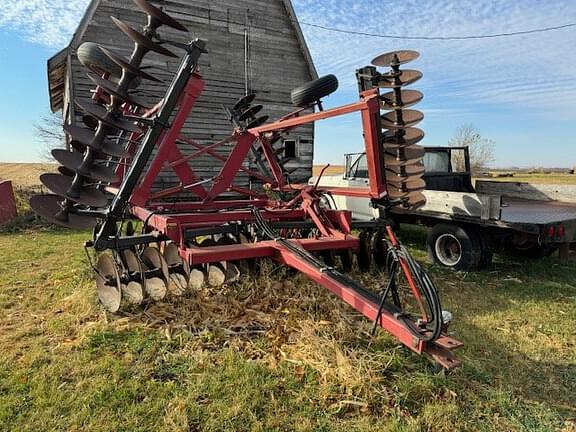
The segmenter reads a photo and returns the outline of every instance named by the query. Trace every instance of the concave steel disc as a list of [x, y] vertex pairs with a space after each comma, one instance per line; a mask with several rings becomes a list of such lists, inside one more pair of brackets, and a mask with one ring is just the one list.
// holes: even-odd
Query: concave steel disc
[[[54, 158], [67, 169], [77, 172], [84, 159], [84, 155], [77, 152], [72, 152], [62, 149], [54, 149], [51, 153]], [[87, 172], [83, 172], [80, 174], [93, 180], [110, 183], [114, 183], [118, 181], [118, 178], [113, 169], [95, 164], [89, 168]]]
[[408, 176], [422, 176], [425, 172], [425, 166], [421, 163], [415, 163], [417, 164], [389, 166], [386, 166], [386, 177], [387, 179], [396, 177], [397, 176], [403, 177]]
[[257, 95], [253, 93], [243, 97], [243, 98], [237, 101], [233, 108], [234, 111], [238, 111], [241, 110], [246, 107], [249, 107], [250, 105], [254, 100], [256, 96]]
[[133, 121], [123, 119], [113, 115], [104, 107], [96, 104], [89, 99], [76, 99], [75, 102], [82, 110], [106, 124], [119, 129], [137, 133], [142, 131]]
[[111, 18], [115, 25], [131, 39], [135, 43], [140, 46], [149, 50], [166, 56], [173, 57], [173, 58], [178, 56], [170, 51], [143, 34], [137, 31], [121, 20], [116, 18], [112, 16]]
[[263, 108], [263, 106], [261, 105], [256, 105], [246, 110], [239, 116], [239, 120], [242, 121], [255, 117]]
[[147, 247], [143, 252], [141, 258], [143, 263], [149, 270], [153, 270], [157, 269], [161, 272], [163, 280], [168, 283], [169, 277], [169, 272], [168, 265], [166, 261], [158, 249], [154, 247]]
[[106, 310], [112, 313], [116, 313], [120, 308], [122, 296], [119, 273], [116, 265], [113, 259], [108, 255], [101, 255], [96, 265], [96, 281], [98, 297], [101, 303]]
[[92, 207], [97, 207], [101, 208], [107, 206], [108, 200], [105, 194], [92, 187], [83, 187], [77, 197], [68, 193], [68, 192], [72, 185], [73, 178], [64, 176], [60, 174], [54, 174], [48, 173], [40, 176], [41, 182], [51, 191], [55, 194], [71, 200], [71, 201]]
[[269, 118], [269, 116], [261, 116], [247, 125], [246, 128], [249, 129], [255, 128], [260, 126], [264, 124]]
[[130, 64], [129, 61], [122, 56], [104, 47], [100, 47], [103, 53], [109, 58], [129, 73], [154, 82], [162, 82], [161, 80], [145, 72], [139, 68]]
[[405, 205], [409, 208], [409, 209], [414, 210], [425, 205], [427, 201], [425, 195], [420, 192], [413, 192], [408, 195]]
[[406, 86], [414, 83], [421, 79], [423, 75], [422, 72], [415, 70], [403, 70], [397, 80], [394, 74], [383, 74], [377, 85], [381, 88], [397, 88]]
[[146, 103], [131, 95], [127, 94], [123, 94], [117, 91], [118, 85], [111, 81], [104, 79], [97, 75], [90, 73], [86, 74], [92, 82], [102, 89], [111, 96], [115, 97], [131, 105], [142, 107], [147, 107]]
[[69, 177], [74, 177], [76, 174], [76, 172], [64, 166], [59, 166], [58, 168], [58, 172], [63, 175]]
[[182, 270], [187, 278], [189, 277], [190, 273], [190, 268], [188, 263], [183, 259], [181, 257], [179, 253], [178, 246], [174, 243], [169, 243], [164, 249], [163, 255], [171, 271], [174, 268], [178, 268]]
[[122, 285], [122, 290], [125, 298], [130, 304], [137, 305], [141, 304], [143, 302], [145, 289], [144, 287], [145, 281], [142, 265], [133, 251], [129, 249], [125, 249], [120, 252], [120, 256], [128, 273], [128, 280], [126, 285]]
[[92, 116], [88, 115], [84, 115], [82, 118], [83, 123], [90, 129], [94, 131], [98, 128], [99, 124], [98, 120]]
[[[116, 144], [106, 138], [99, 147], [94, 144], [94, 131], [87, 129], [71, 125], [64, 125], [64, 130], [70, 137], [73, 143], [75, 142], [81, 144], [84, 148], [89, 147], [100, 153], [115, 157], [124, 158], [129, 156], [129, 152], [120, 145]], [[76, 149], [80, 151], [80, 147], [72, 144]]]
[[147, 14], [158, 21], [164, 25], [171, 27], [177, 30], [186, 32], [188, 30], [183, 25], [160, 9], [154, 6], [145, 0], [133, 0], [136, 5]]
[[56, 195], [49, 194], [45, 195], [39, 195], [33, 196], [30, 200], [30, 205], [33, 211], [48, 221], [57, 225], [72, 229], [81, 230], [86, 230], [93, 229], [96, 225], [97, 221], [93, 217], [75, 214], [74, 212], [63, 212], [63, 205], [62, 207], [63, 198]]
[[385, 131], [383, 134], [383, 143], [386, 148], [396, 148], [403, 147], [415, 144], [419, 142], [423, 139], [425, 135], [423, 131], [417, 128], [407, 128], [401, 130], [395, 129], [397, 130]]
[[400, 198], [400, 195], [406, 195], [406, 197], [409, 193], [418, 192], [422, 192], [426, 187], [426, 183], [422, 180], [413, 182], [410, 186], [406, 185], [402, 185], [401, 187], [393, 184], [388, 184], [387, 187], [388, 191], [391, 196], [395, 196], [396, 198]]
[[402, 119], [400, 122], [398, 119], [398, 111], [393, 111], [388, 113], [381, 116], [382, 121], [381, 124], [383, 128], [388, 129], [401, 129], [410, 127], [415, 125], [422, 121], [424, 117], [423, 113], [419, 111], [415, 110], [408, 109], [402, 111]]
[[391, 110], [404, 109], [414, 105], [422, 101], [424, 96], [422, 92], [415, 90], [401, 90], [401, 103], [398, 103], [396, 95], [396, 92], [392, 91], [384, 94], [380, 96], [381, 102], [381, 108], [387, 110]]
[[386, 168], [395, 171], [393, 172], [398, 172], [403, 167], [407, 167], [413, 165], [421, 165], [422, 159], [421, 157], [416, 158], [412, 159], [401, 159], [391, 155], [385, 153], [385, 164]]
[[419, 159], [423, 158], [425, 154], [425, 149], [421, 146], [417, 145], [413, 145], [397, 150], [392, 150], [386, 149], [386, 154], [394, 157], [398, 160], [402, 161], [403, 160], [408, 160]]
[[375, 66], [382, 67], [388, 67], [395, 66], [408, 63], [418, 58], [420, 54], [416, 51], [410, 50], [398, 50], [400, 51], [389, 52], [381, 55], [373, 59], [371, 63]]
[[391, 172], [387, 172], [386, 175], [386, 182], [392, 184], [399, 186], [408, 182], [416, 180], [421, 178], [423, 174], [410, 175], [399, 175], [395, 173]]

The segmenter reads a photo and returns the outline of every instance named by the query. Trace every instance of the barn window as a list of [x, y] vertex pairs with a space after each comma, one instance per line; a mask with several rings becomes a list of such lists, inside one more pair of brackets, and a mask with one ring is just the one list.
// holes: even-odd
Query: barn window
[[289, 158], [296, 158], [297, 156], [297, 140], [293, 139], [289, 139], [291, 140], [285, 140], [284, 143], [284, 157]]

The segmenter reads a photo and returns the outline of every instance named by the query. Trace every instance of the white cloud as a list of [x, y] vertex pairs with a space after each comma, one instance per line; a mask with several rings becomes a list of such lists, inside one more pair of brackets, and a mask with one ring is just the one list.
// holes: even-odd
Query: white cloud
[[79, 22], [89, 2], [88, 0], [0, 0], [0, 27], [17, 32], [29, 41], [52, 48], [61, 48], [67, 45]]
[[[369, 63], [372, 58], [381, 53], [398, 49], [417, 49], [423, 56], [412, 66], [423, 71], [426, 76], [417, 86], [433, 97], [449, 98], [459, 104], [489, 103], [504, 104], [538, 110], [569, 112], [575, 118], [576, 82], [575, 76], [576, 56], [576, 27], [552, 32], [502, 38], [458, 41], [423, 41], [382, 39], [331, 32], [302, 25], [316, 63], [322, 73], [336, 73], [344, 87], [355, 88], [354, 70]], [[363, 0], [293, 0], [300, 21], [315, 24], [372, 33], [402, 35], [445, 36], [489, 34], [527, 30], [576, 22], [576, 3], [572, 0], [553, 0], [545, 2], [533, 0], [514, 1], [486, 0], [398, 0], [382, 2]]]

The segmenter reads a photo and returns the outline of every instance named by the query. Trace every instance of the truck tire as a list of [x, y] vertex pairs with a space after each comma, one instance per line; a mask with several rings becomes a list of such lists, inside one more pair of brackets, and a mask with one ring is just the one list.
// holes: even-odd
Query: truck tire
[[450, 268], [457, 271], [464, 271], [466, 272], [478, 269], [482, 256], [482, 246], [480, 237], [474, 229], [461, 227], [456, 225], [438, 224], [431, 228], [428, 233], [427, 242], [427, 247], [428, 255], [434, 263]]
[[556, 246], [541, 244], [535, 242], [525, 241], [527, 242], [517, 243], [512, 242], [506, 245], [506, 249], [513, 254], [527, 258], [538, 259], [551, 256], [558, 248]]
[[494, 252], [494, 247], [492, 239], [489, 233], [485, 230], [481, 229], [477, 229], [476, 233], [481, 245], [481, 256], [480, 261], [478, 267], [480, 269], [486, 269], [490, 267], [492, 263]]
[[333, 75], [328, 75], [315, 80], [314, 80], [292, 90], [291, 95], [291, 99], [293, 104], [298, 107], [306, 107], [318, 101], [322, 98], [336, 91], [339, 85], [337, 77]]

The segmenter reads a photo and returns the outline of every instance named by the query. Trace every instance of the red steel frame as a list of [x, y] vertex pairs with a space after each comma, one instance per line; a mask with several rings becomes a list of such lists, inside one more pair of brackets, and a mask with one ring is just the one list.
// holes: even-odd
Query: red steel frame
[[[351, 234], [351, 212], [322, 209], [320, 205], [320, 195], [314, 186], [287, 184], [269, 141], [271, 133], [288, 131], [305, 124], [356, 112], [361, 112], [369, 174], [369, 189], [330, 189], [331, 193], [379, 199], [386, 197], [383, 155], [380, 146], [380, 102], [378, 89], [362, 92], [358, 102], [333, 109], [307, 114], [299, 110], [275, 122], [247, 130], [236, 129], [228, 139], [209, 145], [200, 144], [180, 133], [204, 87], [204, 82], [197, 72], [190, 79], [170, 128], [159, 141], [156, 155], [132, 196], [130, 202], [133, 215], [145, 222], [151, 228], [171, 239], [179, 246], [180, 255], [191, 265], [256, 258], [269, 257], [296, 269], [328, 289], [369, 319], [377, 321], [379, 326], [391, 333], [402, 343], [419, 354], [426, 352], [447, 369], [460, 365], [451, 350], [463, 345], [459, 342], [444, 335], [432, 343], [426, 343], [412, 334], [403, 322], [385, 311], [378, 318], [378, 305], [273, 240], [244, 244], [198, 247], [186, 245], [185, 233], [187, 229], [217, 227], [230, 222], [254, 223], [254, 216], [250, 208], [258, 208], [267, 222], [312, 220], [319, 233], [317, 238], [289, 240], [306, 251], [317, 251], [346, 249], [359, 250], [359, 238]], [[272, 192], [299, 192], [291, 202], [278, 201], [262, 193], [234, 185], [234, 181], [239, 172], [258, 178]], [[201, 180], [188, 163], [204, 154], [223, 164], [219, 174], [208, 181]], [[260, 144], [272, 174], [271, 178], [243, 165], [254, 143]], [[155, 180], [164, 169], [173, 169], [181, 182], [178, 186], [159, 191], [152, 191]], [[195, 200], [169, 202], [165, 199], [186, 192], [195, 195]], [[177, 145], [178, 140], [197, 149], [191, 154], [184, 156]], [[406, 263], [400, 258], [400, 265], [414, 291], [418, 295]], [[220, 147], [233, 143], [227, 157], [217, 152]], [[394, 234], [388, 227], [388, 236], [394, 248], [400, 247]], [[159, 109], [159, 105], [145, 112], [143, 116], [151, 116]], [[235, 192], [243, 197], [236, 199], [221, 196]], [[122, 176], [125, 167], [121, 163], [116, 172]], [[141, 136], [134, 134], [130, 138], [135, 144]]]

